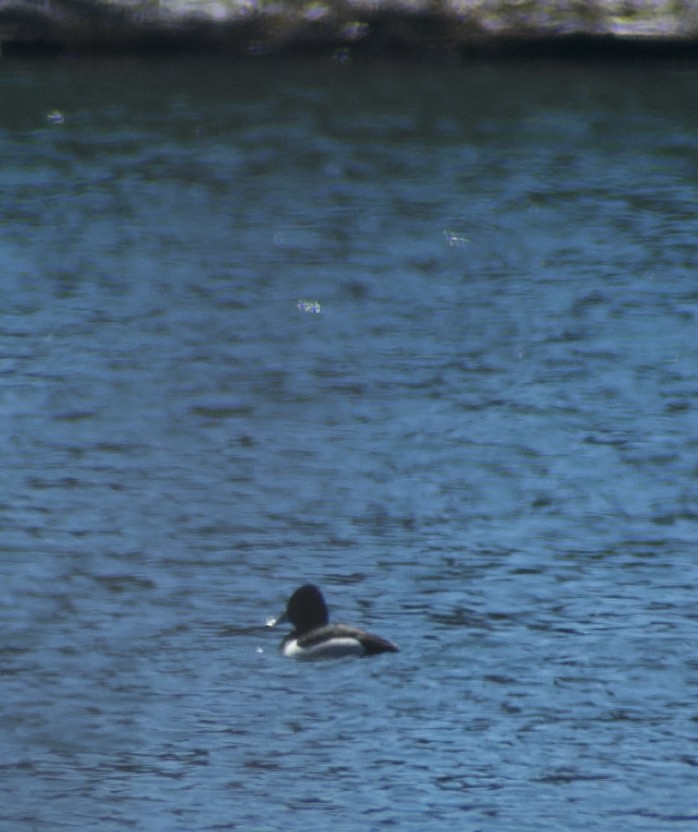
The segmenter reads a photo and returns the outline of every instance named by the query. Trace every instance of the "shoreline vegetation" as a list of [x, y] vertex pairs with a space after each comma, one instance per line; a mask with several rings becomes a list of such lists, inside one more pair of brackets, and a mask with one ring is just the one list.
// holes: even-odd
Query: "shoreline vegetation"
[[37, 55], [118, 53], [124, 54], [213, 52], [237, 55], [320, 54], [349, 59], [354, 54], [456, 55], [460, 57], [534, 56], [567, 57], [698, 57], [698, 2], [694, 0], [0, 0], [0, 47], [3, 55]]

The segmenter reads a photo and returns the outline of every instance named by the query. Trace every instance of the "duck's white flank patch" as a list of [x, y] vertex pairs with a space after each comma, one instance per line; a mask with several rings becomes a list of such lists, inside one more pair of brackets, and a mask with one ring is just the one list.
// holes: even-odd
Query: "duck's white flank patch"
[[365, 652], [363, 645], [356, 639], [348, 637], [336, 637], [307, 648], [299, 647], [297, 640], [293, 639], [284, 645], [282, 651], [284, 656], [296, 659], [307, 660], [344, 657], [351, 656], [363, 656]]

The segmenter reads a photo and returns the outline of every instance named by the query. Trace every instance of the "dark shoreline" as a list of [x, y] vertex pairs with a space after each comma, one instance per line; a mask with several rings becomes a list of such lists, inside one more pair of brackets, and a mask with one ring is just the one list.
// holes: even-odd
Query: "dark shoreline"
[[346, 4], [304, 6], [285, 4], [251, 10], [230, 4], [223, 15], [214, 15], [204, 1], [197, 15], [176, 10], [162, 2], [153, 12], [153, 6], [93, 0], [19, 0], [0, 8], [0, 46], [3, 57], [16, 56], [104, 55], [227, 54], [235, 56], [312, 55], [348, 58], [369, 55], [402, 55], [420, 57], [454, 57], [464, 59], [550, 58], [559, 59], [695, 59], [698, 55], [698, 13], [688, 24], [677, 19], [654, 30], [644, 22], [615, 27], [599, 18], [566, 20], [541, 14], [533, 18], [509, 19], [457, 13], [445, 3], [406, 7], [378, 1], [369, 7]]

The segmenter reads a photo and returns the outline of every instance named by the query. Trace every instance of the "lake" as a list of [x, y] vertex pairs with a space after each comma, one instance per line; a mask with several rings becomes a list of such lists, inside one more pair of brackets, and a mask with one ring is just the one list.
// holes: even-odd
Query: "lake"
[[[681, 63], [419, 62], [329, 59], [72, 60], [5, 63], [2, 83], [0, 268], [1, 598], [0, 829], [301, 832], [309, 829], [519, 832], [689, 830], [698, 822], [698, 556], [698, 65]], [[264, 628], [294, 588], [308, 580], [323, 587], [333, 619], [356, 623], [399, 643], [401, 653], [312, 664], [295, 663], [277, 654], [282, 633]]]

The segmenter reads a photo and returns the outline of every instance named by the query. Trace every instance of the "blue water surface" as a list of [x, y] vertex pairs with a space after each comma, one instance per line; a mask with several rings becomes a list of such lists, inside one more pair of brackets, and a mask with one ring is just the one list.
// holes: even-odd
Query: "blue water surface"
[[[0, 91], [2, 182], [0, 201], [0, 417], [3, 476], [0, 481], [0, 830], [23, 830], [359, 832], [372, 829], [627, 832], [695, 829], [698, 818], [698, 557], [698, 109], [698, 68], [673, 64], [437, 63], [179, 59], [154, 61], [71, 61], [5, 65]], [[323, 587], [334, 618], [360, 624], [401, 644], [400, 654], [307, 665], [278, 656], [279, 634], [264, 628], [296, 585], [311, 580]]]

